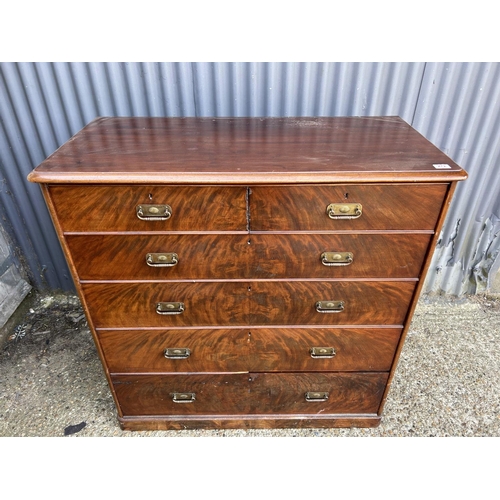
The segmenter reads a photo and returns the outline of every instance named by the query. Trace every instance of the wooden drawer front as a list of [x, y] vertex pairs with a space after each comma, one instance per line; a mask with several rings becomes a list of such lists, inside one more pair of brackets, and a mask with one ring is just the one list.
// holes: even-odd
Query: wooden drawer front
[[[211, 282], [207, 283], [162, 282], [158, 283], [84, 283], [82, 287], [95, 327], [164, 327], [210, 325], [247, 325], [249, 317], [248, 285], [240, 282]], [[184, 302], [185, 310], [181, 314], [161, 315], [155, 311], [158, 302]]]
[[[81, 280], [219, 279], [328, 278], [418, 278], [430, 237], [428, 234], [394, 234], [291, 235], [259, 234], [253, 235], [185, 235], [173, 234], [151, 235], [68, 235], [66, 239], [79, 276]], [[324, 252], [351, 252], [354, 258], [351, 264], [340, 266], [327, 266], [322, 263], [321, 257]], [[179, 262], [171, 267], [153, 267], [147, 264], [146, 257], [150, 253], [176, 253]]]
[[[182, 282], [162, 283], [84, 283], [82, 287], [95, 328], [134, 327], [159, 327], [172, 328], [179, 326], [281, 325], [399, 325], [403, 323], [416, 282], [305, 282], [296, 281], [292, 282], [228, 282], [186, 283]], [[157, 302], [183, 302], [185, 307], [181, 314], [161, 315], [156, 312]], [[316, 301], [344, 301], [344, 311], [336, 313], [321, 313], [316, 310]]]
[[[123, 280], [128, 279], [145, 280], [208, 279], [232, 279], [248, 277], [250, 264], [248, 244], [248, 235], [221, 234], [195, 235], [164, 234], [160, 235], [68, 235], [67, 240], [80, 280]], [[179, 262], [173, 267], [153, 267], [147, 264], [146, 256], [150, 253], [176, 253]]]
[[[119, 403], [124, 416], [143, 415], [226, 415], [251, 414], [255, 415], [290, 414], [318, 414], [377, 413], [388, 377], [388, 373], [349, 373], [255, 374], [157, 375], [129, 375], [113, 376], [112, 380]], [[195, 393], [195, 401], [187, 403], [176, 403], [172, 401], [172, 393]], [[306, 401], [305, 393], [328, 392], [328, 401]]]
[[[319, 278], [323, 279], [336, 278], [342, 279], [353, 278], [419, 278], [420, 270], [430, 239], [430, 234], [388, 234], [317, 234], [313, 235], [301, 234], [278, 235], [274, 234], [252, 234], [249, 239], [253, 257], [252, 277], [264, 279], [281, 278]], [[351, 253], [353, 258], [352, 263], [345, 265], [323, 265], [321, 257], [324, 252], [336, 253], [341, 252]], [[330, 262], [336, 262], [330, 257]]]
[[[406, 316], [408, 307], [417, 282], [385, 282], [381, 281], [367, 282], [358, 281], [346, 282], [322, 282], [294, 281], [292, 282], [254, 282], [251, 286], [252, 295], [250, 308], [252, 324], [263, 325], [402, 325]], [[316, 301], [344, 301], [344, 308], [342, 312], [328, 313], [316, 312]]]
[[[400, 328], [328, 329], [304, 329], [184, 330], [152, 331], [132, 331], [100, 330], [97, 334], [111, 373], [230, 372], [252, 371], [261, 372], [284, 371], [389, 371], [401, 333]], [[322, 355], [320, 350], [334, 348], [333, 357], [320, 357], [331, 355], [331, 351]], [[311, 348], [316, 348], [315, 357], [311, 355]]]
[[[334, 231], [349, 230], [431, 230], [435, 227], [447, 189], [447, 184], [428, 185], [424, 184], [410, 185], [364, 185], [322, 186], [252, 187], [250, 196], [251, 230], [258, 231], [285, 231], [330, 230]], [[329, 204], [361, 203], [362, 207], [362, 215], [355, 219], [330, 219], [326, 210]]]
[[[247, 230], [246, 209], [246, 189], [242, 187], [165, 186], [86, 186], [54, 185], [49, 188], [63, 231], [70, 232], [163, 231], [243, 231]], [[137, 217], [136, 208], [140, 204], [169, 205], [173, 211], [169, 220], [142, 220]]]

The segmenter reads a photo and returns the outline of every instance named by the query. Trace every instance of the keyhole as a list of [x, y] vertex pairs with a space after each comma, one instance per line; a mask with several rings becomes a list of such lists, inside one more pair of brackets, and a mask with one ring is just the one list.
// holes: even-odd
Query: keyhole
[[344, 197], [347, 201], [349, 194], [347, 191], [344, 195]]
[[150, 192], [148, 196], [150, 200], [151, 202], [153, 200], [153, 196]]

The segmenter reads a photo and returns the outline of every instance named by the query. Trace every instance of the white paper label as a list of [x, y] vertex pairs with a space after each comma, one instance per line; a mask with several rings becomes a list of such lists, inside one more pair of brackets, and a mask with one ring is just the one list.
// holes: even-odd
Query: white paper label
[[433, 167], [437, 169], [451, 169], [451, 166], [447, 164], [433, 164]]

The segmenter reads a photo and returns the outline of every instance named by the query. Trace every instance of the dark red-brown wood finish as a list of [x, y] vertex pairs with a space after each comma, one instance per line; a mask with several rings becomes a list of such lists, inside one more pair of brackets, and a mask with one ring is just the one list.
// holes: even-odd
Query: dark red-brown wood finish
[[99, 118], [88, 125], [31, 173], [28, 180], [43, 184], [43, 191], [84, 308], [117, 408], [120, 425], [125, 429], [237, 428], [377, 426], [425, 275], [457, 181], [466, 179], [466, 172], [398, 117], [368, 118]]
[[[406, 123], [398, 117], [367, 117], [345, 118], [312, 117], [308, 118], [97, 118], [59, 149], [31, 174], [30, 181], [47, 183], [147, 183], [234, 184], [315, 182], [392, 182], [395, 178], [411, 181], [462, 180], [467, 175], [460, 167]], [[436, 170], [432, 164], [448, 164], [450, 169]]]

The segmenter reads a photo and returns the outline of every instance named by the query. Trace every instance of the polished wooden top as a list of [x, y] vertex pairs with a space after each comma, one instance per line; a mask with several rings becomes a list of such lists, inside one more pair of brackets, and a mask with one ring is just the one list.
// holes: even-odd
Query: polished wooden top
[[467, 178], [466, 172], [399, 117], [334, 117], [262, 118], [116, 118], [97, 118], [85, 127], [37, 167], [28, 177], [29, 181], [44, 183], [178, 183], [186, 184], [313, 183], [408, 181], [426, 182], [460, 180]]

